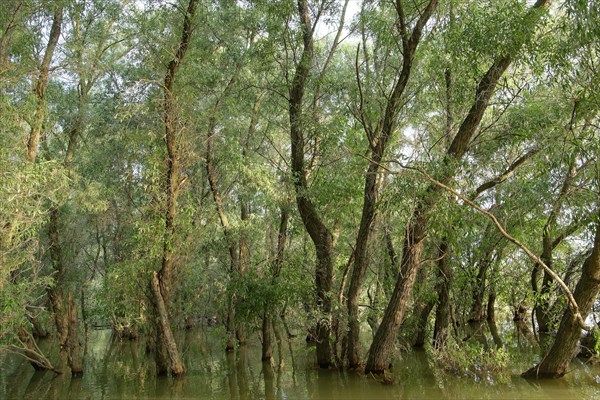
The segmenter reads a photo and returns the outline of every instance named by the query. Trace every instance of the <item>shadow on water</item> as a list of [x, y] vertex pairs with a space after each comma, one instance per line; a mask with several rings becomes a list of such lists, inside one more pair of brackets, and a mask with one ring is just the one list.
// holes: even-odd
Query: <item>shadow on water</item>
[[[290, 399], [501, 399], [509, 398], [528, 399], [600, 398], [600, 368], [573, 363], [573, 371], [564, 380], [539, 382], [525, 381], [516, 375], [528, 365], [520, 365], [507, 382], [495, 383], [493, 379], [478, 381], [446, 373], [436, 368], [428, 353], [422, 350], [402, 354], [394, 360], [391, 375], [395, 383], [391, 385], [383, 385], [376, 380], [360, 373], [335, 370], [320, 370], [315, 365], [314, 347], [306, 346], [302, 338], [289, 340], [283, 335], [277, 335], [276, 350], [272, 361], [264, 363], [260, 359], [261, 351], [258, 339], [232, 353], [224, 353], [221, 330], [187, 331], [181, 341], [188, 372], [183, 379], [159, 378], [155, 376], [152, 355], [145, 353], [143, 341], [128, 341], [114, 340], [109, 330], [91, 332], [84, 376], [79, 379], [71, 379], [70, 374], [55, 375], [51, 373], [36, 372], [23, 360], [10, 356], [4, 356], [0, 368], [0, 399], [164, 399], [187, 398], [232, 399], [238, 400], [255, 399], [277, 400]], [[505, 348], [510, 347], [510, 337], [504, 335]], [[524, 363], [532, 362], [534, 355], [530, 352]]]

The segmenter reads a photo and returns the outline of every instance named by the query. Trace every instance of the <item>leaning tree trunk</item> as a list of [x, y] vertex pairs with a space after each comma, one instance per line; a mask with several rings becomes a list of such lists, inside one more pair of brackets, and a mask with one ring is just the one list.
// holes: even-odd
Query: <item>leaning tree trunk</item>
[[161, 269], [158, 273], [154, 272], [150, 282], [150, 286], [156, 319], [157, 339], [156, 360], [157, 374], [162, 375], [170, 373], [177, 378], [185, 373], [185, 368], [177, 347], [171, 328], [167, 306], [170, 293], [173, 284], [176, 267], [174, 263], [174, 242], [176, 230], [175, 221], [177, 210], [177, 200], [180, 190], [180, 157], [177, 142], [177, 133], [174, 96], [173, 89], [176, 72], [180, 66], [191, 40], [192, 30], [192, 19], [195, 13], [198, 0], [190, 0], [183, 22], [182, 36], [174, 57], [169, 63], [164, 82], [164, 108], [165, 140], [168, 156], [167, 160], [166, 191], [165, 228]]
[[[367, 249], [373, 222], [375, 218], [379, 188], [378, 173], [390, 139], [396, 127], [396, 119], [401, 106], [400, 100], [408, 82], [415, 53], [424, 27], [437, 6], [438, 0], [431, 0], [419, 18], [409, 39], [405, 35], [402, 39], [403, 49], [403, 58], [402, 67], [386, 107], [381, 130], [374, 132], [370, 129], [368, 124], [363, 121], [367, 136], [371, 143], [371, 155], [365, 178], [363, 205], [361, 220], [354, 250], [354, 264], [349, 287], [347, 303], [348, 311], [347, 359], [349, 369], [355, 369], [361, 366], [359, 296], [367, 267]], [[360, 113], [364, 116], [363, 102], [361, 98]], [[404, 26], [404, 14], [399, 10], [398, 12]]]
[[[365, 373], [384, 373], [393, 349], [394, 341], [403, 318], [411, 295], [416, 273], [422, 264], [421, 259], [423, 242], [428, 227], [431, 210], [440, 197], [438, 186], [430, 185], [417, 200], [416, 205], [405, 232], [401, 269], [393, 294], [385, 311], [383, 319], [371, 346]], [[511, 55], [504, 55], [496, 59], [479, 82], [477, 86], [473, 103], [467, 115], [464, 119], [444, 158], [444, 163], [447, 167], [441, 178], [442, 183], [450, 181], [455, 175], [453, 165], [464, 157], [473, 136], [477, 131], [498, 82], [513, 61]], [[533, 26], [541, 15], [541, 10], [547, 8], [552, 0], [537, 0], [525, 17], [524, 22]], [[519, 45], [515, 50], [519, 48], [530, 35], [521, 35]]]
[[[577, 353], [582, 328], [568, 306], [563, 315], [554, 343], [540, 364], [525, 372], [523, 376], [529, 378], [558, 378], [564, 376], [570, 363]], [[574, 297], [578, 306], [582, 319], [585, 320], [600, 292], [600, 223], [597, 223], [593, 251], [584, 263], [581, 277], [575, 289]]]

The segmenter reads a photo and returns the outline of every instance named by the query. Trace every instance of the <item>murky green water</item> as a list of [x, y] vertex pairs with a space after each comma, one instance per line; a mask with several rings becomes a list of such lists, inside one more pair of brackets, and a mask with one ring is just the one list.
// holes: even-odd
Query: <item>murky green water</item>
[[415, 352], [403, 355], [402, 360], [396, 360], [393, 374], [396, 384], [384, 385], [361, 374], [336, 371], [322, 371], [314, 367], [314, 349], [306, 345], [300, 337], [290, 343], [285, 342], [276, 350], [273, 365], [265, 365], [260, 360], [260, 348], [257, 341], [234, 354], [225, 354], [217, 332], [189, 332], [182, 345], [188, 371], [184, 379], [155, 378], [152, 360], [144, 353], [144, 344], [140, 342], [110, 341], [110, 331], [93, 331], [90, 336], [84, 378], [72, 380], [68, 374], [55, 376], [51, 373], [36, 373], [26, 362], [11, 356], [0, 359], [0, 399], [175, 399], [435, 399], [600, 399], [600, 369], [578, 363], [566, 378], [556, 381], [528, 382], [515, 374], [507, 374], [500, 382], [485, 374], [477, 379], [456, 376], [434, 369], [424, 352]]

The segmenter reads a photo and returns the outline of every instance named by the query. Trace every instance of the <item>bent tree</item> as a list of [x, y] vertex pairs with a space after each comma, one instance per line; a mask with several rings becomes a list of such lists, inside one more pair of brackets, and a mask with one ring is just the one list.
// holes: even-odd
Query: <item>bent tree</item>
[[[383, 374], [388, 366], [397, 335], [408, 305], [417, 273], [421, 266], [423, 247], [427, 232], [432, 209], [441, 196], [441, 188], [431, 184], [419, 195], [404, 231], [403, 248], [399, 275], [381, 323], [376, 333], [370, 348], [365, 373]], [[551, 0], [538, 0], [523, 18], [523, 23], [529, 30], [529, 34], [515, 34], [515, 44], [512, 48], [513, 53], [498, 56], [478, 83], [473, 103], [445, 155], [443, 161], [445, 167], [438, 179], [445, 183], [451, 181], [456, 173], [455, 164], [463, 158], [467, 151], [471, 140], [477, 131], [490, 100], [500, 79], [511, 64], [519, 50], [531, 34], [544, 9], [549, 7]]]

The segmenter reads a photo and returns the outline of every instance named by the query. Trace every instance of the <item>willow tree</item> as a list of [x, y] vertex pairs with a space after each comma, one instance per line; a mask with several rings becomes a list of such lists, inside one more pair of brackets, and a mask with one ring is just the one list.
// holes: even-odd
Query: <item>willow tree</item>
[[372, 110], [366, 110], [366, 101], [362, 88], [361, 79], [357, 72], [357, 81], [360, 99], [357, 114], [368, 140], [370, 153], [368, 165], [365, 175], [363, 206], [360, 224], [353, 253], [354, 259], [353, 268], [347, 297], [348, 315], [348, 336], [347, 359], [349, 368], [357, 368], [361, 365], [360, 338], [359, 296], [368, 264], [367, 259], [367, 249], [372, 225], [375, 218], [380, 184], [379, 174], [381, 165], [389, 143], [396, 129], [398, 115], [402, 106], [402, 97], [409, 80], [416, 51], [425, 27], [438, 4], [438, 0], [432, 0], [421, 10], [414, 10], [418, 17], [409, 33], [409, 18], [406, 14], [402, 1], [396, 1], [395, 7], [400, 28], [399, 35], [399, 40], [402, 50], [402, 59], [400, 71], [394, 79], [393, 87], [390, 94], [385, 96], [387, 100], [383, 111], [378, 112], [384, 116], [375, 123], [368, 120], [367, 113], [372, 113]]
[[[414, 284], [416, 275], [422, 264], [423, 243], [428, 233], [428, 227], [432, 209], [441, 196], [441, 188], [430, 184], [417, 198], [412, 213], [404, 230], [400, 271], [393, 293], [386, 309], [380, 326], [376, 333], [370, 348], [365, 373], [382, 373], [386, 370], [396, 337], [408, 305]], [[551, 0], [539, 0], [521, 18], [522, 23], [518, 28], [523, 31], [512, 33], [511, 45], [506, 47], [505, 51], [496, 56], [486, 73], [479, 79], [472, 104], [445, 154], [442, 162], [445, 167], [438, 178], [441, 182], [449, 182], [456, 175], [456, 165], [466, 154], [471, 140], [478, 130], [479, 126], [500, 79], [512, 63], [522, 46], [530, 37], [535, 26], [550, 4]]]
[[193, 30], [193, 20], [198, 4], [198, 0], [190, 0], [184, 17], [181, 38], [178, 44], [173, 57], [168, 64], [163, 86], [164, 94], [163, 102], [165, 133], [165, 142], [168, 156], [167, 161], [165, 219], [165, 230], [161, 269], [157, 272], [153, 272], [150, 285], [156, 316], [157, 342], [156, 356], [157, 370], [158, 375], [170, 373], [174, 376], [182, 376], [186, 371], [174, 337], [169, 318], [168, 301], [174, 282], [175, 272], [177, 267], [174, 261], [175, 251], [175, 219], [178, 211], [177, 200], [180, 193], [182, 181], [178, 143], [178, 128], [174, 92], [174, 81], [191, 41]]

